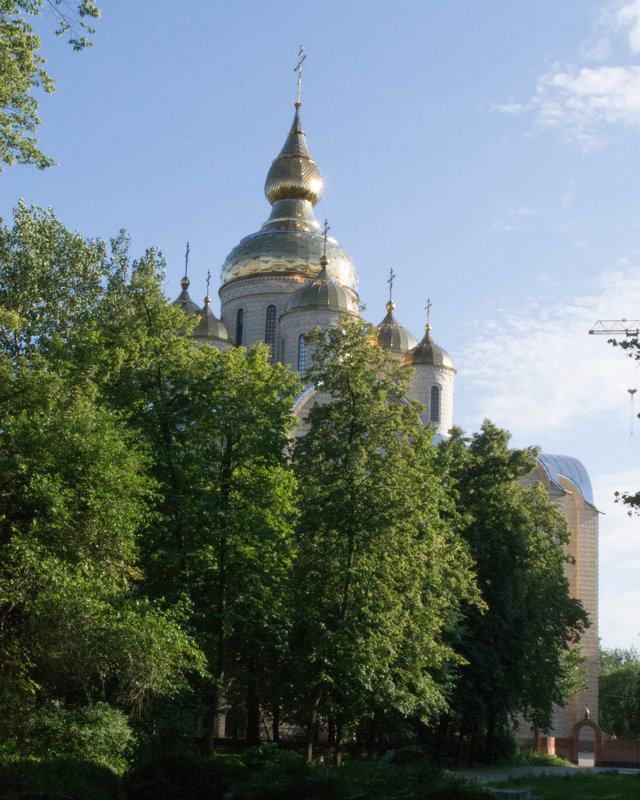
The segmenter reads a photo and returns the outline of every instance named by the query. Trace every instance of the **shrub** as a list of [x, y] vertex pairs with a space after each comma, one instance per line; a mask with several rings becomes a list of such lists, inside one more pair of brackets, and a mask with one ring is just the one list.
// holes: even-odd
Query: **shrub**
[[59, 758], [45, 761], [15, 761], [0, 768], [0, 797], [4, 800], [79, 800], [121, 800], [122, 796], [120, 778], [109, 769], [74, 759]]
[[133, 740], [133, 734], [126, 717], [122, 712], [103, 702], [87, 706], [67, 707], [56, 701], [52, 701], [25, 716], [15, 735], [17, 753], [23, 756], [46, 760], [57, 759], [76, 759], [107, 768], [120, 775], [127, 767], [126, 753]]
[[150, 759], [126, 776], [124, 784], [126, 798], [133, 800], [201, 800], [220, 800], [228, 789], [238, 772], [237, 765], [227, 764], [225, 759], [205, 759], [180, 755], [162, 755]]

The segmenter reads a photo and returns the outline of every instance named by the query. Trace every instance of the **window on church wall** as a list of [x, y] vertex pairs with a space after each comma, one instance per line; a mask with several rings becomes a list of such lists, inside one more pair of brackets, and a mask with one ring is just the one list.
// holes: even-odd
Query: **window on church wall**
[[266, 310], [265, 333], [264, 341], [270, 348], [270, 355], [269, 360], [272, 364], [276, 361], [277, 355], [276, 349], [277, 341], [276, 331], [277, 323], [277, 310], [275, 305], [269, 305]]
[[307, 363], [307, 352], [306, 343], [303, 335], [300, 335], [298, 342], [298, 373], [302, 376], [306, 373]]
[[244, 309], [240, 308], [237, 312], [236, 317], [236, 329], [235, 342], [237, 346], [241, 346], [243, 343], [244, 315]]
[[430, 421], [436, 423], [440, 422], [440, 386], [434, 385], [431, 389], [430, 417]]
[[280, 361], [283, 365], [285, 362], [285, 337], [281, 338], [280, 347]]

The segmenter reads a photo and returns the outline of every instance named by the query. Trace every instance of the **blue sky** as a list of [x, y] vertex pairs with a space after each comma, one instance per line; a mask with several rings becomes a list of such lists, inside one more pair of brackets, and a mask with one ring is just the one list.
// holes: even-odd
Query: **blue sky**
[[420, 338], [429, 296], [434, 339], [449, 351], [458, 367], [455, 421], [468, 431], [476, 430], [485, 416], [512, 432], [515, 445], [538, 444], [548, 452], [575, 455], [587, 466], [601, 512], [600, 632], [605, 646], [640, 645], [640, 521], [613, 504], [613, 490], [639, 488], [640, 427], [632, 421], [628, 388], [640, 387], [639, 367], [587, 331], [597, 319], [640, 318], [640, 1], [552, 0], [395, 0], [302, 2], [262, 0], [168, 2], [105, 0], [92, 51], [76, 54], [50, 34], [54, 19], [41, 20], [44, 49], [58, 92], [41, 100], [40, 145], [61, 164], [45, 173], [19, 166], [0, 175], [0, 215], [8, 219], [17, 200], [53, 207], [67, 226], [85, 235], [108, 238], [124, 227], [131, 233], [133, 254], [155, 244], [168, 260], [166, 292], [177, 296], [188, 239], [193, 298], [202, 299], [208, 268], [216, 281], [224, 258], [240, 238], [258, 229], [268, 215], [263, 180], [289, 129], [296, 89], [295, 67], [299, 44], [305, 46], [301, 115], [310, 149], [325, 180], [325, 194], [316, 211], [357, 264], [366, 316], [376, 323], [384, 316], [389, 268], [395, 271], [396, 316]]

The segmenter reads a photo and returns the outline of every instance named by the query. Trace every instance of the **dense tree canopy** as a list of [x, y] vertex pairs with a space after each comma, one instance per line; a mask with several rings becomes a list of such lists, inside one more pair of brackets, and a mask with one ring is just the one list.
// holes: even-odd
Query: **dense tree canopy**
[[294, 633], [301, 673], [305, 677], [309, 744], [316, 715], [336, 720], [336, 743], [360, 721], [393, 711], [428, 719], [446, 706], [441, 677], [444, 666], [457, 656], [444, 642], [443, 629], [456, 621], [463, 603], [476, 599], [468, 550], [455, 529], [453, 504], [443, 488], [446, 478], [429, 429], [421, 426], [418, 404], [404, 400], [410, 379], [395, 359], [376, 345], [372, 327], [344, 317], [339, 326], [309, 337], [314, 356], [308, 377], [321, 388], [322, 398], [307, 415], [308, 432], [297, 440], [292, 460], [301, 489], [295, 586], [297, 617]]
[[196, 322], [168, 303], [162, 292], [163, 259], [153, 248], [132, 262], [124, 232], [107, 244], [68, 231], [51, 212], [19, 205], [11, 226], [0, 226], [0, 741], [7, 736], [23, 755], [79, 754], [75, 731], [103, 725], [120, 744], [90, 757], [121, 769], [132, 722], [154, 742], [165, 736], [213, 749], [220, 712], [230, 708], [245, 741], [257, 742], [268, 721], [276, 739], [281, 721], [306, 726], [309, 758], [320, 724], [327, 727], [337, 760], [343, 741], [366, 737], [372, 745], [390, 719], [428, 726], [452, 712], [452, 729], [495, 754], [495, 742], [517, 714], [544, 728], [553, 702], [562, 702], [568, 690], [568, 652], [586, 621], [579, 603], [570, 599], [563, 573], [566, 524], [543, 492], [517, 483], [533, 468], [532, 451], [508, 450], [508, 435], [488, 423], [468, 442], [458, 433], [436, 448], [431, 429], [420, 424], [418, 404], [406, 400], [411, 374], [376, 344], [371, 327], [350, 317], [308, 339], [317, 401], [303, 422], [305, 434], [291, 441], [294, 401], [301, 389], [298, 375], [269, 361], [267, 347], [218, 349], [195, 345], [189, 334]]
[[47, 61], [39, 54], [40, 40], [28, 18], [41, 14], [44, 8], [54, 9], [58, 25], [55, 34], [68, 36], [69, 44], [76, 50], [80, 50], [91, 44], [87, 36], [94, 32], [87, 21], [99, 17], [99, 11], [93, 0], [78, 0], [72, 4], [65, 0], [0, 0], [0, 163], [9, 166], [15, 163], [35, 165], [41, 169], [54, 165], [55, 161], [39, 150], [35, 133], [40, 121], [38, 117], [38, 104], [33, 92], [39, 88], [48, 93], [54, 92], [54, 82], [43, 66]]
[[605, 733], [620, 738], [640, 738], [640, 652], [634, 647], [627, 649], [605, 649], [600, 651], [599, 664], [599, 725]]
[[568, 541], [567, 522], [540, 486], [531, 488], [518, 482], [534, 468], [534, 450], [511, 450], [508, 446], [509, 435], [488, 422], [467, 442], [458, 429], [442, 447], [452, 457], [452, 472], [456, 481], [459, 509], [466, 519], [463, 535], [475, 560], [479, 587], [487, 607], [485, 611], [471, 607], [455, 633], [458, 649], [468, 663], [462, 667], [452, 699], [455, 729], [460, 733], [460, 743], [467, 737], [473, 754], [490, 761], [496, 759], [500, 740], [520, 715], [537, 728], [549, 727], [553, 703], [564, 704], [568, 693], [575, 689], [575, 664], [580, 652], [569, 653], [588, 621], [579, 601], [571, 598], [564, 570], [566, 559], [562, 546]]

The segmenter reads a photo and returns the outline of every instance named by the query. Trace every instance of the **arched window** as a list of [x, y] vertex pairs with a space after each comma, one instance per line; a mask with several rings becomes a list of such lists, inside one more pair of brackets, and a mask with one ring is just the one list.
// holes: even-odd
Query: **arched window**
[[304, 376], [307, 366], [307, 352], [306, 343], [303, 335], [300, 335], [298, 342], [298, 371], [301, 376]]
[[240, 308], [237, 312], [236, 317], [236, 329], [235, 344], [240, 347], [243, 343], [244, 316], [244, 309]]
[[440, 386], [434, 385], [431, 389], [430, 419], [431, 422], [439, 423], [440, 419]]
[[277, 338], [276, 337], [276, 328], [277, 322], [276, 317], [277, 311], [275, 305], [269, 305], [266, 311], [265, 334], [264, 341], [270, 348], [270, 354], [269, 361], [273, 364], [276, 360], [277, 356], [276, 349]]

